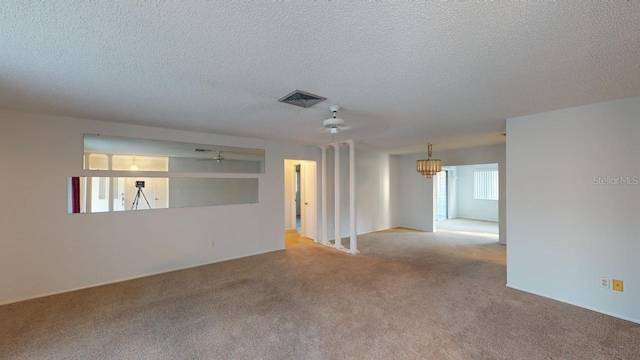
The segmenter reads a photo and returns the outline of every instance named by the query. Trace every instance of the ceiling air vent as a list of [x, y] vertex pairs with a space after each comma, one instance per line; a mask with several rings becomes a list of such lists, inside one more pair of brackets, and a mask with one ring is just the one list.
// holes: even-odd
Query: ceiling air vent
[[200, 148], [196, 148], [192, 150], [195, 152], [210, 152], [213, 150]]
[[299, 90], [295, 90], [277, 101], [301, 107], [307, 108], [326, 100], [326, 98], [313, 94]]

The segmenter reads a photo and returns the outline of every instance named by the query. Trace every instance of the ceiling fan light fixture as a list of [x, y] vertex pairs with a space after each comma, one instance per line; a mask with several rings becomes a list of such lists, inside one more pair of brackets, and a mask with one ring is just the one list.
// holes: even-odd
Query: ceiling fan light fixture
[[218, 151], [216, 156], [212, 159], [216, 160], [217, 163], [222, 163], [220, 162], [226, 158], [223, 156], [222, 155], [222, 151]]
[[327, 129], [338, 128], [342, 126], [346, 125], [346, 121], [344, 119], [335, 117], [333, 118], [329, 118], [323, 121], [323, 126]]
[[338, 106], [330, 106], [330, 110], [332, 111], [332, 117], [327, 119], [323, 121], [323, 125], [325, 129], [330, 131], [331, 134], [336, 134], [340, 132], [340, 130], [346, 126], [346, 122], [344, 119], [337, 117], [337, 112], [341, 108]]
[[323, 123], [324, 130], [329, 132], [331, 135], [331, 140], [334, 144], [334, 135], [339, 134], [343, 130], [348, 130], [350, 129], [346, 124], [345, 120], [337, 116], [337, 111], [339, 111], [340, 107], [335, 105], [328, 107], [332, 113], [332, 117], [324, 120]]

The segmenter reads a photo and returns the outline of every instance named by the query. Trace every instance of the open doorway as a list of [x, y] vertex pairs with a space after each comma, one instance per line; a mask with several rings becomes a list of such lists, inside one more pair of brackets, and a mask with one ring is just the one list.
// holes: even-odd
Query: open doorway
[[295, 168], [294, 190], [295, 192], [295, 212], [296, 217], [295, 228], [298, 233], [302, 232], [301, 231], [301, 165], [296, 163]]
[[447, 166], [436, 176], [436, 231], [446, 231], [461, 232], [489, 237], [498, 241], [499, 233], [499, 171], [498, 164], [481, 164], [458, 166]]
[[285, 159], [284, 173], [285, 179], [285, 230], [297, 232], [300, 236], [317, 241], [317, 165], [315, 161]]

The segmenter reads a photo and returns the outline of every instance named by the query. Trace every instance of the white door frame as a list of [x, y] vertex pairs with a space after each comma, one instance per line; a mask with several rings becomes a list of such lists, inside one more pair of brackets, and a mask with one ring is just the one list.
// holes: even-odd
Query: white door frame
[[314, 161], [304, 161], [301, 165], [301, 219], [301, 232], [303, 236], [313, 240], [318, 241], [317, 234], [317, 163]]
[[301, 224], [300, 235], [313, 240], [317, 241], [317, 161], [301, 160], [285, 159], [285, 177], [290, 170], [290, 177], [291, 185], [289, 189], [289, 201], [287, 205], [289, 210], [291, 224], [291, 228], [295, 229], [296, 217], [295, 187], [296, 177], [296, 173], [295, 169], [296, 165], [300, 165], [300, 190]]

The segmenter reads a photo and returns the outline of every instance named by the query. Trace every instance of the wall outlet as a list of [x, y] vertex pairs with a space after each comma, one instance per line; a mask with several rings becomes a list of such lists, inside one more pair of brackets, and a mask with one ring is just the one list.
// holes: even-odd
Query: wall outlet
[[213, 248], [215, 247], [215, 241], [211, 241], [210, 243], [210, 247]]
[[600, 286], [608, 289], [610, 286], [610, 280], [607, 278], [601, 277], [600, 280]]
[[612, 288], [613, 290], [623, 292], [623, 281], [621, 280], [613, 279], [612, 282]]

